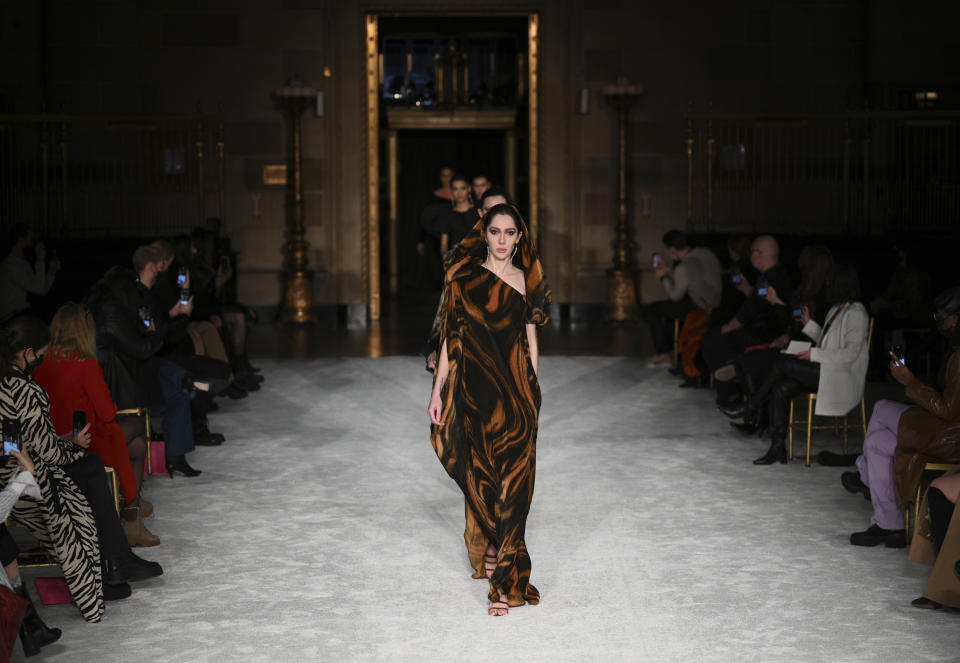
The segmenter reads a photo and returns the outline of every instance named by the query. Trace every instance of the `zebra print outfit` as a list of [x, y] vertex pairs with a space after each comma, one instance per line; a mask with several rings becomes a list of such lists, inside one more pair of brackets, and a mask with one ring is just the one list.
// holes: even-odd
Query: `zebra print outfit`
[[[0, 380], [0, 417], [19, 421], [21, 443], [35, 463], [34, 475], [42, 496], [39, 501], [21, 500], [14, 508], [11, 516], [14, 521], [28, 528], [49, 553], [59, 561], [74, 602], [87, 622], [99, 622], [104, 610], [99, 540], [93, 515], [85, 497], [61, 467], [83, 458], [88, 453], [83, 448], [59, 438], [50, 418], [48, 394], [38, 385], [19, 372]], [[6, 485], [17, 472], [16, 465], [5, 465], [0, 468], [0, 485]]]

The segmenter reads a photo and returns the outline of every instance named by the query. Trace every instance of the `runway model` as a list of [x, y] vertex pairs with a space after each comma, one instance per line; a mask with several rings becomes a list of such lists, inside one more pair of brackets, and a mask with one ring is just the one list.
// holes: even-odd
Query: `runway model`
[[489, 615], [506, 615], [509, 607], [539, 603], [539, 592], [529, 581], [531, 562], [525, 543], [525, 528], [534, 488], [537, 430], [541, 396], [538, 379], [538, 354], [536, 327], [549, 321], [545, 309], [551, 295], [524, 222], [514, 207], [502, 203], [493, 207], [452, 251], [445, 263], [445, 284], [432, 335], [439, 354], [428, 412], [432, 423], [431, 442], [447, 473], [455, 480], [466, 498], [466, 526], [464, 536], [475, 579], [488, 578]]

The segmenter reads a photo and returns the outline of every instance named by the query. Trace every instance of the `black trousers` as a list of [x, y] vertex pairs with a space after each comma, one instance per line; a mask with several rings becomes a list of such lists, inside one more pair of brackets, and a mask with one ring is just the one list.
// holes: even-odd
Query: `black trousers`
[[5, 524], [0, 524], [0, 563], [4, 568], [16, 560], [19, 554], [19, 549], [14, 539], [7, 529]]
[[644, 306], [642, 312], [642, 317], [649, 327], [656, 354], [665, 354], [671, 352], [673, 347], [673, 324], [675, 320], [683, 321], [687, 314], [695, 309], [694, 305], [687, 297], [680, 301], [664, 300], [650, 303]]
[[750, 402], [752, 408], [757, 411], [766, 401], [768, 409], [771, 439], [775, 442], [785, 441], [789, 416], [789, 408], [791, 400], [802, 393], [816, 393], [819, 384], [820, 363], [799, 359], [794, 356], [781, 354], [776, 357], [770, 370], [757, 390], [751, 397]]
[[102, 559], [120, 559], [129, 551], [129, 546], [110, 491], [103, 463], [95, 454], [90, 453], [84, 458], [61, 468], [74, 482], [86, 498], [93, 514], [98, 533]]

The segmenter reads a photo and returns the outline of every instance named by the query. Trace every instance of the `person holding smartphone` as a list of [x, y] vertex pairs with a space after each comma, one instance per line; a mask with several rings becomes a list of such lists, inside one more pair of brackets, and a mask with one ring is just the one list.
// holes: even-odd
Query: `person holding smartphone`
[[[766, 374], [778, 352], [770, 343], [787, 332], [792, 324], [791, 310], [782, 302], [791, 302], [793, 289], [791, 278], [779, 262], [779, 246], [775, 238], [768, 236], [759, 236], [751, 244], [751, 263], [759, 272], [755, 290], [751, 288], [736, 314], [719, 328], [714, 328], [707, 332], [702, 344], [702, 354], [717, 383], [717, 405], [728, 405], [741, 401], [743, 392], [750, 394]], [[776, 293], [780, 303], [772, 302], [766, 296], [769, 290], [759, 291], [771, 287]]]
[[666, 300], [651, 303], [643, 307], [643, 319], [648, 323], [656, 354], [647, 364], [654, 365], [669, 363], [672, 346], [673, 320], [679, 320], [684, 323], [680, 336], [687, 341], [681, 349], [684, 374], [691, 379], [699, 376], [699, 370], [693, 365], [693, 358], [699, 349], [700, 341], [706, 332], [711, 311], [720, 305], [722, 290], [722, 270], [719, 260], [710, 249], [692, 246], [686, 234], [678, 230], [671, 230], [664, 234], [662, 241], [674, 265], [671, 270], [659, 252], [653, 256], [653, 269], [667, 296]]
[[[771, 369], [746, 404], [720, 406], [721, 412], [732, 418], [758, 419], [762, 407], [767, 410], [771, 442], [767, 452], [752, 462], [758, 465], [787, 462], [786, 441], [790, 402], [801, 393], [817, 393], [816, 414], [823, 416], [843, 416], [858, 405], [863, 395], [869, 355], [867, 346], [869, 315], [860, 300], [860, 287], [858, 274], [852, 266], [836, 265], [832, 269], [828, 281], [826, 298], [830, 305], [825, 324], [821, 326], [811, 318], [807, 307], [802, 307], [799, 312], [804, 334], [815, 342], [812, 347], [795, 355], [780, 354], [775, 359]], [[774, 287], [768, 286], [767, 299], [781, 303]]]
[[906, 545], [904, 526], [903, 505], [915, 499], [925, 463], [932, 461], [950, 461], [960, 456], [960, 445], [954, 436], [943, 434], [960, 423], [960, 286], [941, 292], [934, 301], [936, 311], [934, 318], [938, 329], [948, 340], [951, 350], [943, 371], [942, 390], [922, 383], [896, 354], [890, 349], [890, 371], [895, 380], [906, 387], [906, 395], [915, 405], [882, 399], [876, 403], [869, 421], [862, 454], [856, 460], [858, 472], [846, 472], [841, 475], [841, 483], [848, 492], [862, 494], [871, 500], [874, 512], [867, 530], [851, 534], [850, 543], [856, 546], [871, 546], [902, 547]]
[[[104, 612], [104, 600], [127, 598], [130, 594], [129, 582], [160, 576], [164, 572], [159, 564], [142, 559], [130, 550], [109, 489], [102, 461], [87, 450], [90, 445], [89, 425], [75, 436], [61, 438], [51, 423], [48, 395], [31, 377], [42, 363], [50, 342], [50, 331], [43, 322], [32, 316], [21, 315], [6, 324], [0, 333], [0, 418], [19, 421], [21, 445], [37, 463], [36, 479], [41, 493], [40, 501], [20, 501], [12, 512], [13, 519], [27, 527], [60, 564], [74, 603], [88, 622], [99, 622]], [[0, 468], [0, 482], [7, 483], [12, 476], [12, 468]]]
[[[61, 264], [54, 257], [48, 265], [45, 244], [41, 241], [36, 241], [33, 233], [29, 227], [23, 224], [16, 224], [12, 230], [13, 242], [9, 253], [0, 260], [0, 323], [29, 308], [28, 294], [46, 295], [52, 286]], [[34, 261], [32, 265], [27, 259], [27, 251], [33, 247]]]

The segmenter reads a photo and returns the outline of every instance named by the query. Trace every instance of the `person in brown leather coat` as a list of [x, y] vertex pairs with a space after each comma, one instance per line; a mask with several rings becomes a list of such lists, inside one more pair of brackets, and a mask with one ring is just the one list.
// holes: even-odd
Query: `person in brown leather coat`
[[862, 546], [874, 546], [882, 543], [889, 547], [902, 547], [906, 544], [902, 506], [915, 499], [924, 465], [931, 461], [947, 462], [960, 458], [960, 286], [943, 292], [935, 300], [935, 318], [939, 331], [950, 340], [952, 351], [944, 367], [942, 392], [921, 382], [908, 368], [891, 353], [891, 375], [906, 388], [906, 396], [917, 405], [911, 406], [884, 400], [878, 401], [868, 426], [863, 453], [856, 461], [860, 473], [846, 472], [840, 477], [844, 486], [850, 492], [861, 492], [870, 497], [874, 507], [874, 514], [869, 529], [851, 535], [851, 544]]

